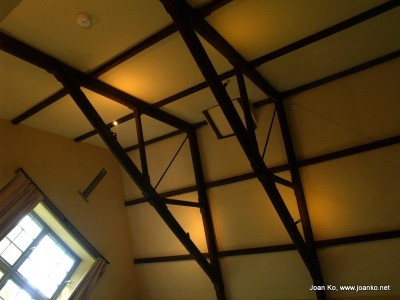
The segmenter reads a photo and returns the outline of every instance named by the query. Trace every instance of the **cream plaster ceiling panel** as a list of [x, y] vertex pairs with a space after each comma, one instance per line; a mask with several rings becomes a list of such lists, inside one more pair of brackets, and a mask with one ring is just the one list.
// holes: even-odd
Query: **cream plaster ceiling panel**
[[[181, 38], [178, 34], [174, 34], [118, 66], [100, 77], [100, 79], [147, 102], [154, 103], [199, 83], [203, 82], [204, 79], [189, 51]], [[218, 63], [216, 67], [217, 71], [223, 72], [231, 68], [225, 59], [221, 58], [221, 55], [216, 53], [215, 50], [208, 47], [209, 53], [214, 54], [213, 60]]]
[[71, 138], [78, 136], [84, 132], [93, 130], [93, 128], [89, 122], [69, 95], [64, 97], [55, 103], [24, 121], [23, 124], [39, 129]]
[[[70, 0], [66, 1], [60, 0], [48, 0], [44, 1], [24, 0], [5, 18], [1, 24], [2, 29], [23, 41], [83, 71], [88, 71], [103, 63], [112, 57], [147, 37], [172, 22], [159, 1], [125, 0], [112, 1], [104, 0]], [[86, 29], [78, 26], [75, 19], [77, 14], [82, 12], [88, 13], [92, 20], [92, 26]]]
[[12, 119], [33, 106], [43, 99], [61, 88], [61, 84], [50, 74], [45, 71], [27, 63], [0, 50], [0, 118]]
[[[25, 121], [24, 124], [40, 129], [72, 138], [76, 137], [93, 130], [93, 128], [70, 96], [65, 96], [65, 97]], [[128, 114], [131, 112], [128, 108], [93, 92], [83, 89], [82, 90], [105, 122], [108, 123]]]
[[277, 1], [255, 0], [248, 0], [246, 1], [233, 1], [222, 9], [212, 14], [208, 19], [211, 24], [247, 59], [251, 60], [280, 48], [300, 39], [340, 22], [384, 2], [385, 1], [343, 0], [336, 1], [322, 0], [305, 0], [297, 1], [285, 0]]

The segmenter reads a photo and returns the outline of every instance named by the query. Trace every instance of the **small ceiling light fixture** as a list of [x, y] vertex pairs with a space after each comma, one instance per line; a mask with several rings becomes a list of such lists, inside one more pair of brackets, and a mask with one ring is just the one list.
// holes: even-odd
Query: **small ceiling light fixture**
[[89, 28], [91, 25], [92, 23], [89, 14], [85, 13], [81, 12], [83, 13], [78, 13], [76, 16], [76, 21], [79, 26], [85, 28]]
[[112, 125], [113, 124], [115, 126], [119, 125], [118, 124], [118, 122], [117, 121], [113, 121]]

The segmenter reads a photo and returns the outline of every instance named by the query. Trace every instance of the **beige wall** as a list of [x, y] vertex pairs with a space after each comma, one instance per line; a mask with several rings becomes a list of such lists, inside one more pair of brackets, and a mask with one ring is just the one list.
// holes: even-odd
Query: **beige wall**
[[[96, 300], [125, 299], [136, 299], [136, 290], [131, 237], [128, 226], [126, 210], [124, 206], [124, 198], [120, 167], [109, 151], [98, 147], [82, 143], [78, 144], [66, 138], [44, 132], [21, 125], [15, 126], [4, 120], [0, 120], [0, 184], [2, 185], [12, 178], [15, 170], [22, 166], [49, 198], [62, 212], [70, 221], [111, 263], [92, 299]], [[85, 202], [77, 192], [84, 189], [103, 166], [109, 172], [89, 197], [89, 203]]]

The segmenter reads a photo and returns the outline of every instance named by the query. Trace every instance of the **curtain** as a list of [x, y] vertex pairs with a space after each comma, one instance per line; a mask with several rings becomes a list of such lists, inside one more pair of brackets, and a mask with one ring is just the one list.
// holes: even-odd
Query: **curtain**
[[19, 171], [15, 178], [0, 190], [0, 241], [17, 225], [19, 221], [35, 207], [44, 197], [37, 188], [24, 173], [23, 171]]
[[69, 298], [69, 300], [85, 300], [89, 299], [91, 294], [97, 285], [104, 273], [107, 263], [103, 258], [99, 257], [91, 267], [79, 283]]

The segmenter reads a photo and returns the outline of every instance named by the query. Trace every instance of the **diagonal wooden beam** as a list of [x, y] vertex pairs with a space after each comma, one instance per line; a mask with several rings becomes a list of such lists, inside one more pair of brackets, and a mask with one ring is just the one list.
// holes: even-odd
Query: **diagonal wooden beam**
[[[299, 169], [297, 164], [297, 160], [282, 97], [274, 88], [259, 72], [254, 69], [248, 61], [225, 40], [206, 20], [202, 19], [192, 7], [184, 1], [180, 1], [179, 8], [181, 12], [181, 18], [183, 14], [188, 15], [188, 23], [213, 46], [227, 59], [232, 63], [234, 67], [239, 69], [275, 102], [277, 112], [279, 119], [282, 136], [290, 169], [295, 194], [300, 215], [302, 222], [306, 245], [311, 256], [311, 262], [313, 265], [313, 270], [310, 272], [316, 285], [324, 285], [323, 278], [317, 252], [314, 243], [314, 238], [301, 178]], [[326, 297], [325, 293], [317, 293], [318, 298], [325, 299]], [[225, 114], [228, 119], [228, 110]]]
[[[206, 52], [194, 30], [194, 27], [199, 27], [193, 19], [192, 8], [182, 1], [170, 0], [161, 0], [170, 15], [174, 21], [192, 55], [226, 117], [259, 180], [264, 188], [286, 229], [297, 248], [316, 285], [323, 285], [322, 277], [319, 266], [311, 249], [304, 241], [293, 220], [278, 190], [275, 185], [273, 175], [266, 166], [260, 154], [251, 147], [251, 140], [245, 127], [240, 119], [209, 58]], [[240, 66], [247, 71], [246, 66], [242, 66], [240, 57], [230, 57], [230, 61], [237, 66]], [[222, 53], [230, 56], [231, 47], [222, 42]], [[262, 85], [274, 96], [277, 96], [271, 87]], [[317, 293], [319, 299], [326, 299], [325, 293]], [[208, 41], [214, 44], [210, 36], [208, 36]], [[202, 24], [206, 21], [202, 20]]]
[[238, 68], [259, 88], [272, 99], [276, 100], [280, 98], [278, 91], [257, 72], [245, 58], [235, 49], [203, 18], [185, 1], [181, 1], [179, 4], [184, 13], [189, 16], [189, 20], [194, 28], [201, 36], [224, 56], [233, 66]]
[[115, 101], [132, 109], [138, 108], [145, 114], [160, 121], [177, 128], [187, 130], [191, 129], [192, 125], [174, 116], [153, 107], [149, 104], [133, 96], [97, 79], [92, 79], [84, 73], [67, 65], [52, 57], [0, 31], [0, 49], [6, 52], [30, 63], [51, 73], [55, 73], [60, 66], [69, 72], [79, 84], [95, 92]]
[[218, 279], [213, 268], [204, 256], [192, 241], [187, 234], [169, 211], [165, 203], [152, 186], [147, 175], [142, 174], [113, 135], [110, 129], [104, 122], [91, 104], [74, 79], [72, 74], [61, 65], [54, 71], [56, 77], [68, 91], [74, 101], [88, 120], [97, 131], [105, 143], [127, 173], [140, 189], [145, 197], [154, 208], [167, 225], [183, 245], [213, 282], [217, 282]]

